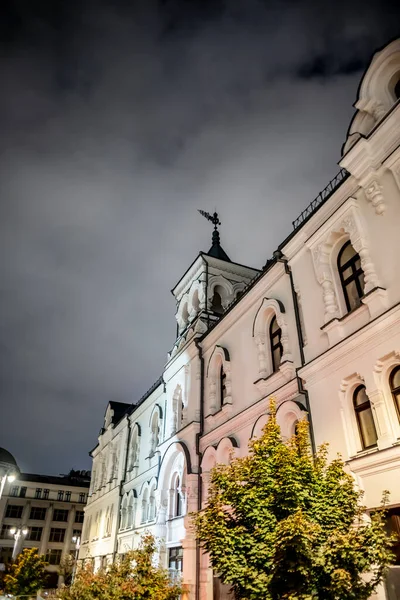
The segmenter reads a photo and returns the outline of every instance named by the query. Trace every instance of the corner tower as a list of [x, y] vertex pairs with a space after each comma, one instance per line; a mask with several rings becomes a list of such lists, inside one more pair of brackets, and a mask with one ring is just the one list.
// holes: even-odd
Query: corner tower
[[216, 321], [220, 319], [229, 306], [241, 295], [252, 279], [259, 273], [258, 269], [251, 268], [232, 261], [221, 246], [218, 227], [221, 223], [216, 212], [212, 215], [203, 211], [198, 211], [214, 225], [212, 236], [212, 244], [208, 252], [200, 252], [183, 276], [171, 291], [176, 300], [177, 338], [169, 357], [174, 356], [193, 336], [205, 333]]

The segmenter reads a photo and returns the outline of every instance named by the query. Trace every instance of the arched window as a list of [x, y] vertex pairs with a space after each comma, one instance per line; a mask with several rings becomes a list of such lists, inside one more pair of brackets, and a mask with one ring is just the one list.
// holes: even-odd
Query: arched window
[[213, 299], [212, 297], [211, 307], [213, 311], [214, 312], [218, 314], [222, 314], [224, 311], [222, 304], [222, 302], [221, 293], [217, 290], [218, 286], [214, 289]]
[[390, 375], [390, 386], [393, 398], [397, 412], [399, 420], [400, 420], [400, 365], [393, 369]]
[[178, 517], [178, 516], [182, 516], [182, 501], [180, 491], [180, 479], [178, 475], [175, 479], [174, 493], [173, 500], [173, 516]]
[[281, 341], [281, 337], [282, 333], [281, 329], [278, 324], [277, 319], [275, 314], [271, 321], [269, 331], [271, 350], [272, 364], [272, 368], [273, 372], [278, 371], [281, 362], [281, 358], [283, 353], [283, 349]]
[[363, 449], [374, 447], [377, 443], [377, 435], [370, 401], [366, 392], [366, 389], [364, 385], [360, 385], [355, 391], [353, 395], [353, 404], [362, 444]]
[[223, 365], [221, 364], [219, 372], [219, 377], [220, 397], [220, 402], [221, 408], [224, 404], [224, 402], [226, 395], [226, 374], [224, 370]]
[[350, 241], [347, 241], [341, 249], [338, 256], [338, 269], [339, 273], [347, 309], [349, 311], [353, 310], [361, 305], [361, 299], [364, 294], [364, 273], [361, 266], [361, 259], [352, 246]]

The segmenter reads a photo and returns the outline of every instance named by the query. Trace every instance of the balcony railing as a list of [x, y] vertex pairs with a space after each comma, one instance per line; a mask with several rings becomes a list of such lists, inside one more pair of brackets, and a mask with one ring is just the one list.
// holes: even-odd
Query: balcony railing
[[349, 177], [350, 173], [346, 169], [342, 168], [339, 172], [307, 207], [301, 213], [292, 223], [294, 231], [305, 222], [322, 204], [328, 200], [328, 199], [341, 184], [345, 180]]

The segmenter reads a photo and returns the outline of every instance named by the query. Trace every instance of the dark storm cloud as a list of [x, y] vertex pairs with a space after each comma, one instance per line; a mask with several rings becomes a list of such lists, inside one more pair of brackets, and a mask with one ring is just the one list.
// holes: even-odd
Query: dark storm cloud
[[174, 301], [168, 292], [200, 250], [208, 250], [211, 232], [195, 210], [219, 208], [223, 222], [221, 237], [231, 259], [260, 267], [290, 228], [291, 222], [336, 172], [340, 149], [350, 118], [359, 78], [373, 50], [395, 35], [390, 3], [325, 3], [240, 0], [225, 2], [154, 1], [109, 3], [81, 2], [10, 2], [7, 19], [3, 19], [2, 90], [0, 97], [0, 180], [1, 184], [0, 243], [0, 373], [2, 408], [0, 427], [0, 443], [14, 453], [24, 469], [54, 472], [87, 466], [87, 452], [94, 444], [108, 399], [135, 402], [160, 373], [175, 336]]

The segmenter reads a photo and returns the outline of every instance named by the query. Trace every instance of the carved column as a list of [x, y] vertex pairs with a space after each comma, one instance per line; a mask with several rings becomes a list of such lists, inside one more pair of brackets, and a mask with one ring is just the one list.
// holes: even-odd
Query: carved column
[[318, 282], [321, 284], [323, 291], [323, 299], [325, 307], [325, 312], [324, 319], [325, 323], [339, 316], [339, 308], [333, 281], [333, 276], [329, 261], [329, 253], [325, 248], [325, 243], [320, 243], [317, 248], [314, 249], [312, 253], [315, 270]]
[[268, 362], [266, 350], [266, 334], [258, 334], [255, 339], [257, 346], [259, 366], [259, 373], [262, 378], [268, 377]]
[[183, 555], [183, 581], [187, 586], [189, 599], [194, 600], [195, 596], [196, 580], [196, 540], [194, 531], [191, 522], [190, 513], [197, 511], [198, 489], [198, 478], [197, 474], [187, 475], [186, 484], [186, 515], [184, 519], [185, 528], [186, 532], [185, 537], [182, 541]]
[[386, 207], [384, 200], [383, 192], [382, 187], [377, 176], [373, 177], [375, 178], [371, 178], [366, 182], [362, 183], [366, 196], [368, 200], [373, 206], [377, 215], [383, 215], [385, 211]]
[[367, 393], [376, 417], [375, 422], [376, 422], [378, 438], [377, 444], [379, 449], [386, 448], [392, 446], [393, 441], [393, 434], [391, 428], [390, 421], [384, 397], [382, 391], [378, 389], [370, 390], [368, 388]]

